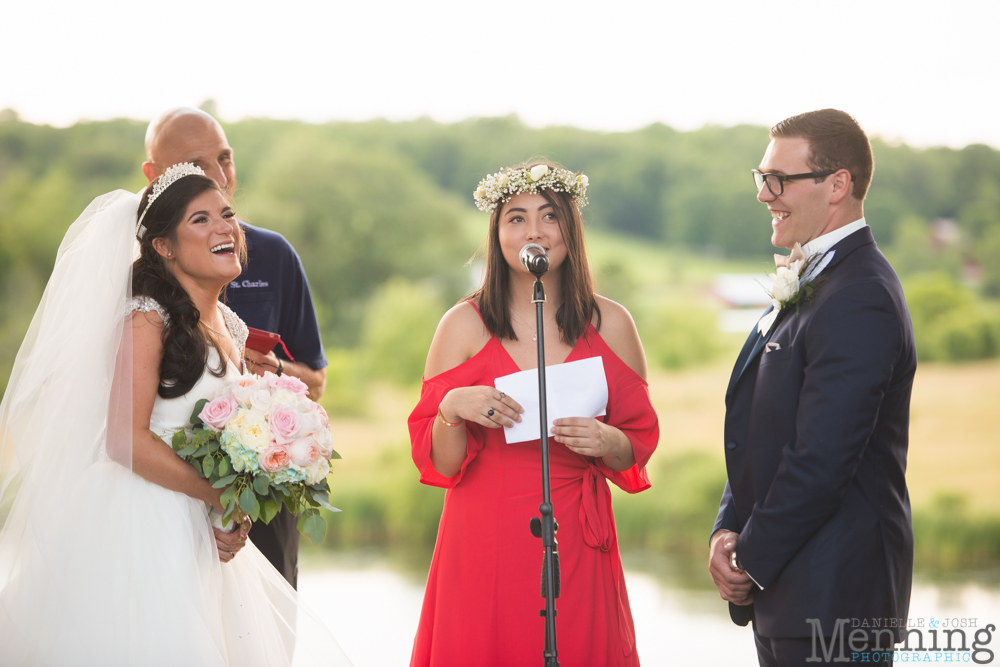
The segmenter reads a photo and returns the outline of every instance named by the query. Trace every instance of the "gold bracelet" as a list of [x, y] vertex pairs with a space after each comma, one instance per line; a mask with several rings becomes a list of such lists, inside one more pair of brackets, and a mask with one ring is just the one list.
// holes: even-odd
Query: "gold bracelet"
[[459, 426], [465, 421], [460, 419], [458, 422], [452, 423], [446, 420], [441, 410], [440, 405], [438, 411], [438, 416], [441, 422], [445, 425], [449, 427], [454, 427]]

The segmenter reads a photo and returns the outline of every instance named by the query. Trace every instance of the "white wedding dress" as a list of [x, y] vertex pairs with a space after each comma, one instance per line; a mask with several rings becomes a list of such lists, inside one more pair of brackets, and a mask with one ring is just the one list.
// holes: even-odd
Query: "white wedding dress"
[[[0, 416], [3, 439], [0, 460], [8, 469], [13, 459], [19, 472], [3, 479], [7, 492], [20, 485], [0, 534], [0, 665], [120, 665], [205, 666], [220, 667], [351, 664], [318, 617], [300, 604], [295, 591], [250, 542], [228, 564], [220, 563], [211, 524], [219, 514], [203, 502], [144, 480], [130, 470], [129, 456], [112, 461], [113, 418], [86, 424], [88, 409], [74, 416], [72, 406], [95, 401], [114, 415], [116, 382], [108, 379], [59, 394], [66, 366], [45, 366], [58, 351], [35, 356], [30, 343], [47, 337], [43, 312], [64, 253], [62, 247], [53, 276], [19, 357], [27, 351], [25, 368], [16, 364]], [[156, 396], [149, 429], [168, 440], [174, 431], [188, 425], [195, 404], [239, 376], [241, 372], [229, 362], [226, 377], [216, 378], [206, 370], [190, 392], [172, 400]], [[53, 418], [38, 422], [48, 398], [70, 402], [62, 411], [71, 422], [60, 425]], [[117, 312], [159, 309], [150, 299], [132, 299], [126, 292], [116, 300]], [[248, 330], [235, 314], [219, 304], [234, 339], [242, 349]], [[117, 325], [115, 347], [127, 348], [128, 316]], [[49, 458], [69, 467], [67, 472], [37, 465]], [[121, 391], [122, 414], [130, 414], [128, 392]], [[210, 366], [217, 367], [219, 353], [210, 347]], [[112, 394], [110, 409], [94, 396]], [[101, 349], [90, 372], [100, 374]], [[97, 442], [82, 436], [96, 431]], [[23, 425], [32, 424], [31, 438]]]

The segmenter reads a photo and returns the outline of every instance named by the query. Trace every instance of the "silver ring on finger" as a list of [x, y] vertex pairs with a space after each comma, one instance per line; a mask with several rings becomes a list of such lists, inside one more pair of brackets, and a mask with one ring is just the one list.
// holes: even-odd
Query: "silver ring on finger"
[[495, 413], [495, 412], [492, 408], [488, 410], [487, 415], [488, 417], [492, 417]]
[[232, 558], [235, 558], [235, 554], [231, 549], [230, 553]]
[[503, 392], [500, 392], [500, 400], [503, 400], [506, 396], [507, 395]]

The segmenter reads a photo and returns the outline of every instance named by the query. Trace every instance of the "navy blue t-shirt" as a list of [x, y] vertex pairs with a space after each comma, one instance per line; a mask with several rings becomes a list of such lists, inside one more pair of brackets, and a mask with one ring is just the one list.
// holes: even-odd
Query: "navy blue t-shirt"
[[[246, 267], [239, 277], [229, 284], [222, 299], [250, 327], [278, 333], [296, 362], [302, 362], [316, 371], [328, 365], [325, 354], [307, 279], [299, 257], [289, 242], [278, 233], [241, 222], [246, 236], [248, 261]], [[279, 344], [273, 351], [278, 357], [288, 360]]]

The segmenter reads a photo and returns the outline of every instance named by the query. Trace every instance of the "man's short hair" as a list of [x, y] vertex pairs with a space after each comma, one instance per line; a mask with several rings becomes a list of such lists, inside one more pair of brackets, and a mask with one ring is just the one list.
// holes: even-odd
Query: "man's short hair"
[[874, 164], [870, 142], [857, 121], [848, 113], [835, 109], [825, 109], [798, 114], [781, 121], [770, 130], [770, 138], [805, 138], [810, 145], [809, 166], [814, 171], [845, 169], [850, 172], [853, 184], [852, 196], [860, 201], [864, 199], [872, 179]]

